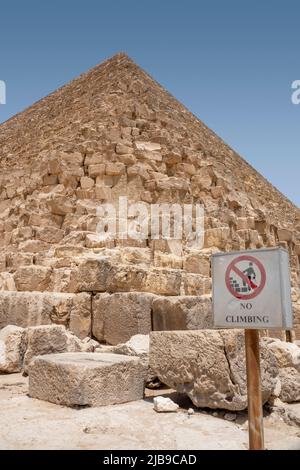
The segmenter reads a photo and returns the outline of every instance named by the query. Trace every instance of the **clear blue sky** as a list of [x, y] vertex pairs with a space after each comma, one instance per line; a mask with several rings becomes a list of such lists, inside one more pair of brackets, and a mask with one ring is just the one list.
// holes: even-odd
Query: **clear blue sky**
[[0, 80], [5, 80], [7, 87], [7, 105], [0, 105], [0, 123], [83, 72], [119, 51], [125, 51], [265, 176], [300, 207], [300, 107], [291, 103], [291, 85], [294, 80], [300, 80], [300, 0], [294, 0], [115, 0], [47, 0], [29, 0], [23, 1], [9, 0], [0, 2]]

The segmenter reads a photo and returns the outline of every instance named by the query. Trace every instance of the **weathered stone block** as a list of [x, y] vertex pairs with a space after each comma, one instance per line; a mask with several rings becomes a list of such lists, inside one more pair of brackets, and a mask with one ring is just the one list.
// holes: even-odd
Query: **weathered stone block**
[[56, 293], [47, 292], [43, 293], [37, 292], [0, 292], [0, 329], [10, 324], [24, 327], [42, 325], [54, 323], [68, 326], [78, 337], [83, 338], [90, 334], [91, 326], [91, 296], [86, 293], [78, 294]]
[[139, 358], [115, 354], [97, 353], [65, 353], [36, 357], [29, 366], [29, 396], [65, 406], [102, 406], [128, 402], [143, 399], [144, 387], [145, 368]]
[[80, 352], [88, 348], [88, 343], [87, 345], [79, 340], [76, 336], [66, 330], [64, 326], [60, 325], [44, 325], [40, 326], [36, 326], [25, 329], [25, 333], [23, 336], [23, 342], [22, 349], [25, 351], [23, 363], [23, 369], [26, 374], [30, 363], [35, 356], [45, 355], [54, 353], [75, 352]]
[[93, 314], [92, 325], [92, 332], [96, 339], [114, 345], [128, 341], [133, 335], [140, 334], [149, 334], [151, 330], [151, 307], [154, 296], [150, 294], [130, 292], [132, 293], [98, 294], [92, 299], [92, 310]]
[[23, 353], [23, 340], [25, 329], [12, 325], [8, 325], [0, 331], [0, 373], [13, 373], [20, 372], [22, 367]]
[[159, 331], [178, 330], [194, 330], [214, 327], [213, 326], [212, 315], [212, 305], [210, 296], [176, 296], [172, 297], [158, 297], [153, 300], [152, 309], [152, 314], [153, 330]]
[[[181, 393], [186, 393], [197, 407], [222, 408], [232, 410], [241, 410], [247, 408], [247, 395], [244, 338], [243, 332], [238, 330], [233, 331], [227, 330], [207, 330], [203, 331], [188, 331], [154, 332], [150, 333], [150, 367], [161, 381]], [[262, 398], [264, 403], [270, 398], [277, 383], [278, 369], [274, 355], [262, 344], [261, 350]]]
[[51, 274], [52, 270], [48, 267], [31, 265], [32, 266], [22, 266], [18, 268], [14, 275], [14, 279], [17, 291], [43, 291], [48, 290], [50, 285], [51, 279]]

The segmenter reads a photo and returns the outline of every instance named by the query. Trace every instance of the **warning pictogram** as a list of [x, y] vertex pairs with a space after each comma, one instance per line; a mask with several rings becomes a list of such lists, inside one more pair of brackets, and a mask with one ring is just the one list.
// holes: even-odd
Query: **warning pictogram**
[[246, 255], [236, 257], [228, 266], [225, 276], [226, 285], [230, 293], [235, 297], [239, 299], [249, 300], [257, 297], [264, 288], [266, 281], [266, 272], [262, 263], [256, 257]]

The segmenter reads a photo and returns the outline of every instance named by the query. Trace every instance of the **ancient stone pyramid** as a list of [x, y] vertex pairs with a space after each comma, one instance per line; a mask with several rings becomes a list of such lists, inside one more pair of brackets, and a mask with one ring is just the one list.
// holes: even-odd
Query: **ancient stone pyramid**
[[[234, 250], [282, 245], [288, 248], [291, 255], [293, 295], [296, 334], [300, 335], [300, 301], [299, 278], [300, 244], [300, 211], [217, 136], [124, 54], [118, 54], [40, 101], [0, 126], [0, 245], [0, 328], [11, 323], [23, 326], [52, 323], [64, 324], [82, 338], [91, 334], [99, 340], [114, 344], [124, 341], [137, 333], [147, 333], [152, 329], [191, 329], [211, 326], [210, 277], [210, 254], [219, 250]], [[202, 203], [205, 208], [205, 243], [201, 250], [179, 240], [98, 240], [94, 232], [98, 223], [97, 208], [100, 203], [114, 201], [125, 194], [131, 201], [158, 202]]]

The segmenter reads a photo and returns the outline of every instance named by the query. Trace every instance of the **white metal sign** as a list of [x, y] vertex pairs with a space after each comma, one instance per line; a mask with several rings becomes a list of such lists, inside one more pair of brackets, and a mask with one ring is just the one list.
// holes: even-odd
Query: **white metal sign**
[[213, 307], [214, 321], [214, 326], [225, 328], [257, 328], [268, 329], [273, 328], [292, 329], [292, 312], [290, 278], [289, 259], [288, 252], [282, 248], [267, 248], [265, 249], [250, 250], [238, 252], [218, 253], [212, 256]]

